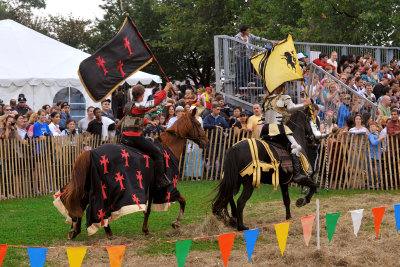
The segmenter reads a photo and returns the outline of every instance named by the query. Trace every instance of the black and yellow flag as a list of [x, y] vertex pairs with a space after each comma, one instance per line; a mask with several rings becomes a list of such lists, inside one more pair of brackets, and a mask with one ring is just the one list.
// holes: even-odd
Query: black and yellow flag
[[285, 82], [291, 81], [303, 78], [302, 71], [297, 58], [297, 55], [291, 35], [289, 34], [287, 38], [281, 41], [274, 47], [268, 51], [257, 55], [251, 58], [251, 62], [258, 73], [264, 81], [269, 92], [273, 92], [276, 88]]

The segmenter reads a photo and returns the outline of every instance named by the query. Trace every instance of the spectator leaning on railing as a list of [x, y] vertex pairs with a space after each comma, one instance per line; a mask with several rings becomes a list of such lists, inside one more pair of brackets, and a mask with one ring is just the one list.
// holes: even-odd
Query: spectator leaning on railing
[[399, 110], [396, 108], [395, 108], [391, 110], [391, 118], [387, 123], [387, 134], [390, 136], [396, 136], [400, 134], [400, 129], [399, 114]]

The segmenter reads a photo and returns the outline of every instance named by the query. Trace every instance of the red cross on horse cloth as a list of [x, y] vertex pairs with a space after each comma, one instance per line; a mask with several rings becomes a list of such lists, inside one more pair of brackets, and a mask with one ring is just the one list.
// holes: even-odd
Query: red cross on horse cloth
[[101, 160], [100, 161], [101, 165], [104, 165], [104, 174], [107, 174], [108, 173], [107, 169], [107, 165], [109, 162], [108, 158], [106, 158], [106, 155], [102, 155], [104, 156], [101, 156]]
[[125, 167], [129, 167], [128, 159], [130, 156], [128, 152], [127, 153], [125, 149], [121, 149], [122, 152], [121, 155], [122, 158], [125, 158]]
[[108, 72], [108, 70], [106, 69], [104, 64], [106, 63], [104, 59], [99, 56], [96, 58], [97, 62], [98, 63], [96, 63], [99, 68], [103, 68], [102, 69], [104, 73], [104, 77]]
[[167, 195], [165, 199], [168, 203], [170, 200], [170, 196], [171, 192], [167, 192]]
[[140, 199], [139, 201], [139, 198], [137, 198], [136, 194], [133, 194], [132, 197], [132, 201], [136, 203], [139, 208], [140, 211], [142, 209], [139, 203]]
[[166, 165], [167, 168], [171, 167], [169, 166], [169, 162], [170, 156], [166, 150], [164, 150], [164, 154]]
[[104, 226], [104, 218], [106, 215], [107, 214], [103, 212], [103, 209], [98, 210], [99, 214], [97, 215], [99, 220], [100, 218], [101, 220], [101, 226]]
[[137, 171], [137, 176], [136, 174], [137, 179], [139, 182], [140, 188], [143, 189], [142, 181], [143, 177], [142, 176], [141, 171]]
[[123, 70], [123, 68], [122, 68], [124, 64], [123, 63], [121, 59], [118, 63], [117, 69], [119, 70], [123, 78], [126, 74]]
[[104, 182], [101, 181], [101, 186], [103, 198], [104, 200], [107, 199], [107, 196], [104, 189], [106, 189], [106, 185], [102, 183]]
[[124, 39], [124, 47], [128, 49], [129, 53], [129, 57], [130, 55], [131, 57], [132, 53], [129, 40], [128, 40], [126, 36]]
[[119, 172], [116, 174], [115, 181], [120, 183], [120, 187], [121, 187], [120, 189], [121, 191], [125, 189], [125, 188], [122, 181], [124, 180], [124, 176], [119, 173], [121, 172]]
[[143, 156], [146, 160], [146, 166], [144, 167], [149, 168], [149, 156], [144, 154], [143, 155]]
[[176, 187], [176, 185], [178, 181], [178, 175], [175, 175], [173, 179], [173, 184], [175, 189]]

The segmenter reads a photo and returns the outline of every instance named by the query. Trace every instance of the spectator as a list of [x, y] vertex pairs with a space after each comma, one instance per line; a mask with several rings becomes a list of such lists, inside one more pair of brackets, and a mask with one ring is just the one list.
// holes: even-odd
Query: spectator
[[166, 128], [168, 129], [169, 128], [184, 114], [184, 108], [181, 106], [177, 106], [175, 110], [175, 116], [170, 119], [168, 123]]
[[398, 99], [395, 97], [391, 97], [390, 100], [390, 109], [397, 108], [398, 108]]
[[367, 134], [367, 130], [368, 131], [362, 124], [363, 119], [361, 114], [356, 114], [354, 118], [355, 126], [351, 128], [350, 127], [349, 133], [358, 134]]
[[387, 134], [390, 136], [396, 136], [400, 134], [400, 126], [399, 117], [399, 113], [398, 109], [392, 109], [391, 112], [391, 118], [387, 123]]
[[18, 105], [15, 109], [18, 113], [19, 114], [25, 115], [29, 110], [31, 110], [26, 104], [26, 98], [24, 97], [19, 97], [18, 100]]
[[361, 76], [365, 83], [369, 83], [373, 84], [374, 82], [374, 77], [372, 75], [372, 68], [368, 67], [365, 67], [363, 71]]
[[376, 102], [376, 97], [373, 92], [373, 85], [371, 83], [367, 82], [365, 86], [365, 92], [364, 96], [368, 98], [369, 97], [370, 97], [372, 102]]
[[87, 108], [87, 117], [86, 117], [82, 119], [78, 122], [78, 129], [79, 133], [82, 133], [86, 131], [90, 122], [91, 121], [95, 118], [94, 113], [94, 108], [95, 107], [91, 106]]
[[392, 90], [396, 90], [396, 92], [399, 88], [399, 81], [394, 79], [392, 79], [389, 83], [389, 85]]
[[115, 121], [115, 118], [112, 111], [111, 106], [111, 101], [110, 99], [106, 99], [102, 101], [101, 102], [101, 114], [103, 117], [107, 117]]
[[239, 107], [235, 107], [233, 110], [233, 117], [232, 115], [229, 119], [229, 124], [228, 122], [229, 127], [232, 127], [233, 125], [234, 124], [240, 120], [241, 110]]
[[365, 89], [363, 85], [363, 83], [364, 83], [362, 78], [360, 77], [356, 77], [355, 80], [355, 85], [354, 83], [353, 87], [357, 92], [357, 93], [361, 95], [365, 94]]
[[234, 128], [234, 132], [235, 136], [239, 136], [241, 134], [239, 133], [243, 133], [247, 132], [247, 123], [248, 117], [245, 111], [240, 114], [240, 118], [231, 126]]
[[59, 125], [61, 131], [62, 131], [66, 128], [66, 124], [67, 120], [71, 119], [70, 110], [70, 106], [68, 102], [63, 102], [61, 105], [61, 110], [60, 117], [61, 117]]
[[371, 68], [372, 70], [371, 76], [372, 80], [371, 82], [373, 85], [374, 86], [380, 82], [381, 81], [378, 74], [380, 70], [379, 69], [379, 65], [377, 64], [372, 64]]
[[51, 136], [51, 131], [48, 124], [45, 123], [46, 119], [46, 114], [45, 110], [41, 109], [37, 112], [38, 117], [38, 121], [33, 125], [33, 137], [42, 139], [47, 136]]
[[52, 136], [61, 136], [61, 132], [59, 126], [60, 118], [60, 114], [56, 112], [54, 112], [50, 114], [51, 119], [51, 123], [49, 125], [50, 130], [52, 134]]
[[382, 98], [382, 102], [378, 105], [378, 109], [381, 111], [383, 116], [388, 116], [388, 118], [391, 114], [390, 109], [390, 103], [391, 101], [389, 96], [385, 95]]
[[5, 126], [2, 128], [0, 128], [0, 138], [6, 140], [14, 139], [19, 140], [18, 132], [17, 131], [15, 127], [15, 121], [13, 116], [9, 115], [8, 115], [5, 121]]
[[338, 72], [340, 74], [344, 72], [343, 66], [348, 64], [349, 62], [348, 56], [346, 55], [342, 55], [339, 61], [338, 65], [339, 69]]
[[27, 129], [28, 129], [28, 137], [31, 138], [34, 136], [33, 129], [34, 124], [38, 121], [38, 113], [34, 112], [35, 113], [32, 113], [30, 117], [29, 117]]
[[220, 116], [220, 111], [221, 109], [218, 103], [217, 102], [213, 102], [212, 107], [212, 113], [208, 115], [204, 118], [203, 123], [205, 129], [225, 129], [230, 127], [224, 118]]
[[61, 132], [61, 136], [68, 136], [72, 135], [71, 136], [76, 134], [76, 128], [75, 130], [76, 124], [76, 123], [74, 119], [69, 119], [66, 124], [67, 127]]
[[352, 66], [348, 64], [344, 64], [346, 65], [343, 65], [343, 73], [346, 73], [349, 77], [351, 74], [352, 70]]
[[193, 89], [189, 88], [191, 89], [186, 89], [185, 93], [185, 97], [184, 98], [186, 103], [190, 105], [190, 106], [195, 104], [197, 101], [196, 95], [194, 93]]
[[169, 121], [173, 116], [174, 118], [175, 113], [175, 109], [174, 105], [167, 103], [167, 104], [164, 108], [164, 112], [165, 122], [161, 125], [163, 125], [167, 126]]
[[25, 116], [20, 114], [19, 114], [15, 116], [16, 128], [19, 138], [19, 140], [24, 140], [28, 138], [27, 131], [26, 126], [27, 128], [27, 121]]
[[51, 109], [50, 105], [46, 105], [48, 104], [44, 105], [43, 104], [42, 109], [44, 109], [46, 113], [46, 119], [47, 117], [46, 123], [49, 124], [51, 123], [51, 118], [50, 114], [52, 113], [51, 110]]
[[387, 88], [389, 84], [389, 80], [387, 75], [384, 75], [382, 80], [377, 84], [375, 85], [373, 89], [373, 93], [374, 93], [377, 99], [378, 99], [385, 94], [385, 88]]
[[297, 56], [301, 69], [302, 67], [303, 73], [306, 69], [306, 67], [308, 63], [308, 55], [303, 52], [301, 52], [297, 54]]
[[335, 51], [333, 51], [330, 56], [330, 57], [327, 61], [327, 63], [331, 64], [336, 70], [338, 66], [337, 59], [337, 52]]
[[387, 75], [391, 75], [387, 72], [389, 71], [389, 67], [388, 64], [383, 64], [381, 68], [381, 70], [378, 74], [380, 81], [381, 79], [382, 81], [385, 74], [388, 78], [392, 78]]
[[103, 126], [101, 112], [100, 108], [94, 108], [94, 114], [95, 118], [91, 121], [89, 123], [86, 131], [93, 135], [100, 136], [101, 138], [102, 134], [102, 124]]
[[197, 101], [197, 112], [196, 114], [200, 117], [202, 117], [203, 113], [204, 112], [206, 108], [205, 106], [205, 102], [204, 98], [199, 97]]
[[250, 116], [248, 120], [247, 127], [247, 129], [250, 133], [251, 131], [251, 136], [252, 138], [256, 138], [260, 137], [260, 134], [262, 126], [262, 110], [260, 104], [257, 103], [253, 105], [253, 111], [254, 115]]
[[160, 113], [162, 114], [157, 115], [159, 116], [159, 125], [161, 130], [162, 128], [162, 131], [165, 131], [166, 129], [165, 123], [163, 122], [165, 122], [165, 118], [164, 114]]
[[10, 99], [10, 106], [13, 112], [14, 111], [15, 111], [17, 107], [17, 103], [15, 99]]
[[164, 130], [160, 125], [160, 119], [159, 115], [155, 114], [151, 117], [151, 119], [155, 124], [156, 125], [150, 124], [149, 124], [143, 132], [144, 135], [152, 135], [150, 134], [156, 135], [160, 132], [164, 131]]
[[191, 105], [187, 103], [185, 103], [184, 108], [184, 112], [186, 113], [190, 111]]
[[328, 60], [328, 55], [324, 53], [320, 53], [319, 58], [314, 60], [313, 63], [317, 65], [317, 66], [324, 67], [328, 65], [332, 65], [327, 62]]
[[[384, 134], [380, 136], [378, 131], [377, 124], [373, 122], [371, 122], [369, 128], [370, 132], [368, 135], [369, 142], [370, 148], [370, 152], [367, 165], [370, 189], [372, 189], [374, 184], [375, 188], [379, 188], [380, 180], [380, 171], [379, 160], [381, 156], [382, 152], [382, 146], [381, 141], [385, 139], [386, 135]], [[377, 173], [376, 178], [375, 184], [372, 182], [373, 172]], [[373, 169], [370, 168], [372, 167]]]
[[11, 116], [15, 116], [12, 113], [12, 109], [10, 105], [5, 105], [3, 108], [4, 113], [1, 117], [0, 115], [0, 128], [4, 128], [5, 126], [6, 118], [11, 115]]
[[215, 97], [215, 100], [219, 102], [218, 103], [220, 107], [220, 116], [221, 116], [225, 119], [228, 124], [229, 120], [229, 107], [225, 106], [225, 102], [222, 95], [219, 95]]
[[345, 94], [343, 100], [343, 104], [341, 105], [340, 106], [338, 110], [338, 127], [341, 128], [344, 126], [345, 126], [345, 122], [346, 118], [347, 117], [351, 115], [350, 106], [350, 102], [351, 96], [347, 94]]

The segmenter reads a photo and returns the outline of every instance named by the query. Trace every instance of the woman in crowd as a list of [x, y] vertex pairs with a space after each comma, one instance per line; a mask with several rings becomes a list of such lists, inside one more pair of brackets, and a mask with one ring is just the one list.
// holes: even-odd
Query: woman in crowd
[[241, 112], [239, 120], [235, 122], [232, 126], [234, 129], [234, 133], [236, 137], [239, 137], [241, 133], [242, 134], [246, 134], [248, 130], [247, 129], [247, 121], [248, 117], [247, 115], [244, 111], [242, 112]]
[[371, 78], [371, 83], [374, 85], [378, 84], [380, 81], [378, 73], [379, 73], [380, 69], [379, 65], [377, 64], [373, 64], [371, 68], [372, 69]]
[[68, 119], [66, 123], [66, 129], [65, 129], [61, 132], [61, 136], [71, 136], [77, 134], [76, 129], [76, 123], [74, 119]]
[[363, 126], [363, 118], [361, 114], [356, 114], [354, 118], [355, 126], [350, 129], [349, 132], [349, 133], [358, 134], [367, 134], [367, 128]]
[[166, 105], [164, 109], [164, 113], [165, 119], [163, 126], [166, 126], [171, 118], [175, 116], [175, 108], [174, 106], [170, 104], [171, 105]]
[[363, 72], [361, 76], [365, 83], [373, 83], [374, 81], [374, 79], [372, 75], [372, 68], [371, 68], [367, 66], [366, 66], [363, 71]]
[[17, 114], [15, 117], [16, 127], [18, 135], [20, 140], [24, 140], [28, 138], [27, 129], [27, 123], [26, 118], [25, 116], [21, 114]]
[[18, 132], [17, 131], [15, 127], [15, 121], [14, 116], [8, 115], [6, 118], [5, 124], [3, 128], [0, 128], [0, 138], [5, 140], [16, 139], [14, 140], [19, 140]]
[[49, 127], [52, 133], [52, 136], [61, 136], [61, 132], [59, 128], [59, 123], [61, 118], [59, 113], [55, 112], [54, 112], [50, 114], [51, 120], [51, 124], [50, 122]]
[[38, 114], [35, 112], [33, 112], [30, 116], [28, 122], [27, 130], [28, 132], [28, 137], [31, 138], [33, 137], [33, 128], [34, 124], [38, 121]]

